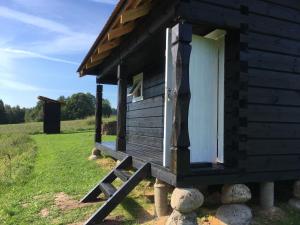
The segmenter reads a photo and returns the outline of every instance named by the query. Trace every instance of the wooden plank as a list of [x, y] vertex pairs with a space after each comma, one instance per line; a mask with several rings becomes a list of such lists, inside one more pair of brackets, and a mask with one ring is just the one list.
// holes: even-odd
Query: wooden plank
[[118, 66], [118, 95], [117, 116], [117, 132], [116, 149], [117, 151], [121, 151], [125, 152], [126, 150], [126, 122], [127, 108], [126, 110], [127, 104], [127, 88], [126, 90], [127, 84], [127, 78], [123, 70], [122, 71], [123, 66], [119, 65]]
[[294, 139], [287, 140], [273, 139], [269, 140], [253, 139], [249, 139], [247, 143], [247, 154], [250, 155], [300, 155], [300, 140]]
[[262, 172], [273, 171], [271, 172], [280, 171], [299, 170], [300, 168], [300, 161], [299, 157], [295, 157], [294, 155], [281, 155], [271, 156], [267, 155], [269, 156], [248, 156], [246, 160], [239, 162], [242, 163], [245, 168], [247, 172]]
[[120, 39], [116, 39], [112, 41], [109, 41], [109, 42], [102, 44], [104, 45], [100, 45], [97, 49], [97, 54], [100, 54], [107, 51], [112, 49], [120, 45], [120, 41], [121, 43]]
[[163, 129], [161, 128], [151, 128], [135, 127], [127, 127], [126, 133], [130, 135], [138, 135], [145, 136], [156, 137], [163, 138]]
[[300, 45], [299, 41], [286, 38], [282, 37], [274, 36], [271, 34], [263, 34], [254, 32], [250, 32], [246, 35], [241, 33], [241, 42], [247, 42], [249, 50], [250, 49], [263, 50], [270, 52], [275, 52], [283, 54], [296, 56], [300, 56]]
[[281, 72], [269, 70], [251, 69], [249, 69], [249, 85], [257, 87], [275, 88], [279, 89], [296, 90], [300, 90], [300, 78], [297, 74], [285, 72]]
[[248, 103], [255, 104], [265, 104], [272, 105], [277, 106], [275, 105], [284, 106], [300, 106], [300, 94], [298, 90], [286, 90], [274, 89], [258, 87], [251, 87], [251, 85], [248, 89]]
[[[113, 182], [116, 178], [116, 174], [115, 176], [113, 169], [109, 174], [99, 181], [80, 201], [80, 202], [84, 203], [96, 201], [98, 196], [101, 194], [101, 189], [99, 188], [99, 184], [105, 182], [109, 183]], [[132, 159], [132, 158], [128, 156], [127, 158], [126, 156], [116, 168], [117, 169], [122, 169], [126, 166], [127, 167], [130, 162], [131, 165]]]
[[133, 22], [129, 22], [131, 23], [128, 23], [112, 30], [108, 32], [107, 37], [110, 42], [112, 40], [118, 38], [125, 35], [129, 33], [134, 29], [135, 25], [135, 23]]
[[290, 123], [300, 123], [300, 107], [286, 107], [270, 105], [265, 105], [249, 104], [248, 107], [248, 121], [251, 122], [271, 122]]
[[157, 107], [149, 108], [145, 109], [141, 109], [127, 112], [127, 119], [136, 118], [140, 118], [155, 117], [159, 117], [163, 116], [163, 107], [159, 107], [161, 106]]
[[125, 24], [125, 23], [133, 21], [146, 15], [149, 13], [152, 7], [152, 6], [150, 2], [136, 8], [130, 9], [127, 10], [122, 13], [120, 17], [120, 22], [121, 24]]
[[246, 61], [248, 61], [248, 64], [249, 68], [263, 69], [267, 69], [275, 71], [287, 72], [294, 73], [300, 73], [300, 57], [297, 57], [279, 54], [270, 52], [253, 50], [249, 50], [247, 54], [241, 54], [241, 60]]
[[101, 143], [102, 141], [102, 135], [101, 131], [102, 123], [102, 98], [103, 86], [101, 85], [97, 85], [96, 96], [96, 105], [95, 122], [95, 142]]
[[127, 126], [130, 127], [140, 127], [157, 128], [162, 128], [163, 126], [163, 116], [159, 117], [147, 117], [146, 119], [144, 118], [135, 118], [127, 119]]
[[253, 122], [249, 122], [248, 125], [247, 130], [249, 139], [250, 138], [271, 139], [300, 139], [300, 124], [295, 124], [275, 123], [267, 123]]
[[105, 198], [110, 198], [117, 190], [112, 184], [108, 183], [101, 183], [99, 184], [99, 188], [100, 188], [102, 193], [105, 193], [103, 194], [107, 197]]
[[164, 104], [163, 100], [163, 96], [157, 96], [155, 97], [146, 99], [142, 101], [136, 102], [134, 104], [130, 103], [128, 103], [127, 107], [127, 111], [132, 111], [136, 110], [149, 108], [154, 107], [162, 107]]
[[159, 148], [161, 152], [162, 151], [163, 139], [164, 138], [158, 137], [153, 137], [138, 135], [127, 135], [127, 143], [141, 145], [146, 145], [152, 147]]
[[85, 224], [86, 225], [91, 225], [97, 223], [95, 222], [100, 222], [123, 200], [140, 182], [141, 181], [150, 175], [151, 171], [151, 166], [149, 163], [145, 163], [141, 168], [139, 168], [131, 178], [121, 186], [119, 190], [115, 192], [115, 194], [105, 203], [91, 216]]
[[91, 64], [89, 65], [94, 65], [98, 63], [98, 62], [102, 62], [104, 58], [106, 58], [110, 53], [110, 51], [106, 51], [108, 52], [104, 52], [100, 54], [95, 55], [91, 57]]

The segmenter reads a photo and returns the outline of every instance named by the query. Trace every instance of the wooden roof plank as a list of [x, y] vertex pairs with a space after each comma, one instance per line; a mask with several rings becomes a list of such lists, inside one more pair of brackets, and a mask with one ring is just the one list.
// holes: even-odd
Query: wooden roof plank
[[109, 41], [110, 41], [119, 37], [126, 35], [126, 34], [131, 32], [134, 29], [135, 25], [133, 22], [129, 22], [131, 23], [128, 23], [112, 30], [109, 32], [108, 32], [107, 36]]
[[112, 49], [116, 47], [120, 44], [120, 39], [116, 39], [112, 41], [111, 41], [99, 46], [97, 50], [97, 54], [100, 54], [107, 51]]
[[121, 14], [120, 21], [121, 24], [124, 24], [131, 21], [135, 20], [148, 14], [151, 9], [151, 5], [152, 4], [149, 3], [145, 4], [136, 8], [127, 10]]

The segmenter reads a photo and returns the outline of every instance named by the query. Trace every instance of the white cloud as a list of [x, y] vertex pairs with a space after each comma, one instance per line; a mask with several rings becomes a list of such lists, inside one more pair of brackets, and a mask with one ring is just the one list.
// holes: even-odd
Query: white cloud
[[53, 57], [48, 56], [37, 53], [31, 51], [27, 51], [18, 49], [6, 48], [0, 48], [0, 52], [9, 53], [13, 54], [10, 56], [13, 58], [23, 57], [28, 58], [35, 58], [44, 59], [50, 61], [58, 62], [63, 63], [75, 65], [77, 65], [80, 63], [72, 61], [59, 58]]
[[36, 16], [18, 11], [2, 6], [0, 6], [0, 17], [2, 17], [15, 20], [23, 23], [33, 25], [37, 27], [45, 29], [49, 31], [60, 33], [69, 34], [73, 32], [68, 28], [68, 27], [64, 25], [48, 19], [46, 19]]
[[35, 86], [23, 83], [16, 81], [5, 79], [0, 79], [0, 83], [1, 89], [8, 89], [20, 91], [38, 91], [41, 89]]
[[118, 1], [119, 0], [91, 0], [91, 1], [104, 4], [109, 4], [116, 5]]

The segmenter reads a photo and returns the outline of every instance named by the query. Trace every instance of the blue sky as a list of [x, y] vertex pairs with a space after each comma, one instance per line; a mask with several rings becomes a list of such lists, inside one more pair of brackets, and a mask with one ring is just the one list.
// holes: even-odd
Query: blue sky
[[[117, 0], [0, 0], [0, 97], [6, 104], [15, 105], [19, 105], [23, 107], [31, 107], [35, 105], [37, 100], [37, 96], [41, 95], [53, 98], [57, 98], [62, 95], [67, 96], [77, 92], [90, 92], [95, 95], [95, 76], [89, 76], [79, 78], [76, 70], [104, 25], [112, 11]], [[114, 107], [116, 106], [117, 91], [115, 86], [104, 86], [104, 98], [108, 98]]]

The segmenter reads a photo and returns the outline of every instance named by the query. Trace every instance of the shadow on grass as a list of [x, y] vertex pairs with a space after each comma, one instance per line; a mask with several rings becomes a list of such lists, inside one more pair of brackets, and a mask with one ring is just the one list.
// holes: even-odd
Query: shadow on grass
[[143, 223], [154, 219], [154, 216], [144, 209], [142, 205], [141, 205], [133, 199], [131, 198], [126, 198], [121, 204], [124, 208], [130, 215], [131, 217], [136, 218], [135, 222]]

